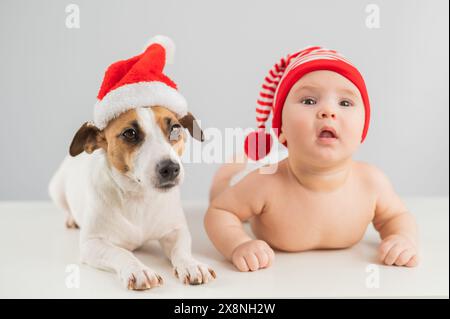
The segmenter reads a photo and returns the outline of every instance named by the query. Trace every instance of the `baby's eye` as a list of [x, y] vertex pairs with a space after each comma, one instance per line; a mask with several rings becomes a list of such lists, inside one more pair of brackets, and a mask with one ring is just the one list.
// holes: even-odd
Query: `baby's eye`
[[352, 103], [351, 102], [347, 100], [344, 100], [340, 102], [339, 105], [342, 106], [347, 107], [352, 106]]
[[307, 105], [315, 105], [316, 103], [316, 101], [314, 99], [310, 98], [305, 98], [301, 100], [301, 103]]

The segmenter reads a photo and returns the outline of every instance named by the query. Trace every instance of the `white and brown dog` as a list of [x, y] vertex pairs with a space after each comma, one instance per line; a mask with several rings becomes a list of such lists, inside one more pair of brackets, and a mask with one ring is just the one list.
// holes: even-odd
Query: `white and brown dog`
[[[108, 94], [96, 105], [95, 124], [85, 123], [76, 133], [70, 146], [70, 156], [66, 157], [50, 182], [49, 191], [52, 200], [68, 214], [67, 227], [80, 227], [80, 245], [82, 262], [104, 270], [115, 271], [124, 285], [130, 289], [142, 290], [161, 285], [163, 280], [157, 273], [137, 259], [132, 252], [150, 240], [158, 240], [173, 266], [175, 275], [184, 283], [195, 284], [207, 283], [215, 278], [214, 270], [193, 258], [191, 254], [191, 239], [180, 200], [179, 185], [185, 174], [180, 160], [186, 138], [185, 127], [195, 139], [203, 140], [203, 134], [191, 113], [185, 112], [182, 116], [168, 107], [158, 106], [158, 101], [180, 108], [184, 102], [173, 88], [156, 81], [149, 81], [149, 76], [143, 73], [144, 81], [115, 85], [119, 89], [112, 90], [108, 82], [119, 74], [127, 81], [127, 77], [120, 74], [128, 66], [133, 77], [142, 70], [151, 70], [155, 75], [155, 68], [150, 64], [164, 62], [166, 46], [155, 43], [139, 57], [144, 64], [123, 62], [116, 71], [113, 64], [106, 73], [102, 89], [107, 88]], [[126, 104], [127, 98], [133, 104]], [[158, 79], [165, 79], [161, 74]]]
[[191, 256], [191, 238], [180, 202], [179, 185], [183, 178], [183, 167], [179, 159], [184, 149], [185, 135], [181, 127], [187, 127], [193, 136], [196, 123], [191, 113], [179, 120], [174, 113], [163, 107], [149, 107], [129, 110], [110, 122], [104, 130], [100, 130], [92, 124], [86, 123], [78, 130], [70, 147], [70, 156], [66, 157], [50, 183], [50, 195], [54, 202], [68, 214], [67, 227], [80, 227], [81, 258], [83, 262], [100, 269], [115, 271], [126, 286], [131, 289], [147, 289], [162, 284], [162, 278], [156, 273], [137, 259], [131, 252], [150, 240], [159, 240], [166, 255], [171, 260], [175, 273], [183, 283], [198, 284], [206, 283], [216, 277], [214, 271]]

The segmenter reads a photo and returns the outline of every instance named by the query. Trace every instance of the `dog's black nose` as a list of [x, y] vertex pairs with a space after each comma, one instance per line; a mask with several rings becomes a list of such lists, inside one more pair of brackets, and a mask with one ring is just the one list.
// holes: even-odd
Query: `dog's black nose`
[[161, 183], [172, 181], [179, 175], [180, 171], [180, 164], [176, 163], [171, 160], [163, 160], [157, 164], [156, 169], [158, 175]]

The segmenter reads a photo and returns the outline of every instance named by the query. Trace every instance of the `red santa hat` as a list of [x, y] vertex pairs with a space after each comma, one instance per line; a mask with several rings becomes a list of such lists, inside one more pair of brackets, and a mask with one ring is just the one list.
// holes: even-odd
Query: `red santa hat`
[[156, 36], [151, 39], [145, 51], [141, 54], [126, 60], [121, 60], [110, 65], [105, 73], [101, 87], [97, 97], [98, 100], [94, 108], [94, 123], [100, 129], [105, 128], [110, 120], [111, 120], [127, 110], [139, 107], [157, 105], [166, 107], [181, 117], [187, 114], [187, 103], [184, 97], [178, 92], [176, 84], [168, 77], [163, 72], [167, 60], [168, 64], [173, 61], [175, 46], [172, 40], [165, 36]]
[[333, 50], [329, 50], [318, 46], [313, 46], [289, 55], [276, 63], [265, 78], [257, 101], [256, 112], [256, 119], [258, 130], [251, 133], [246, 137], [245, 144], [245, 152], [250, 159], [258, 160], [266, 156], [270, 151], [272, 144], [272, 138], [266, 131], [266, 123], [270, 114], [273, 114], [272, 127], [278, 137], [281, 131], [282, 110], [287, 96], [293, 85], [302, 77], [308, 73], [320, 70], [327, 70], [336, 72], [350, 80], [358, 89], [362, 97], [365, 110], [365, 121], [361, 141], [363, 142], [367, 134], [370, 118], [370, 106], [368, 94], [364, 80], [359, 71], [345, 58], [337, 52]]

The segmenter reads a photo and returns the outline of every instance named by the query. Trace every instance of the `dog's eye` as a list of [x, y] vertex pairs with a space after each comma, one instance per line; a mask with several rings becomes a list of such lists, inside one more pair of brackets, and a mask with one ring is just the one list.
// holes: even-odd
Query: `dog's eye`
[[135, 141], [137, 138], [137, 133], [135, 129], [129, 128], [130, 129], [126, 129], [122, 134], [122, 136], [126, 138], [127, 140], [131, 141]]
[[177, 124], [175, 124], [170, 128], [170, 132], [169, 139], [171, 141], [178, 141], [182, 132], [182, 130], [181, 125]]

